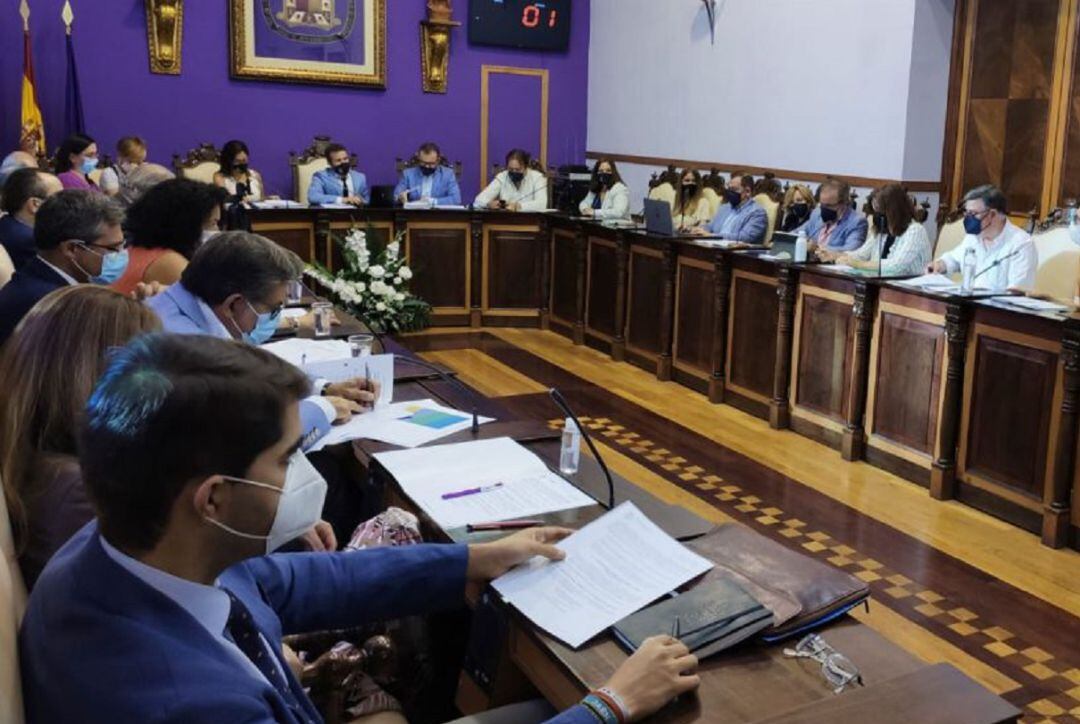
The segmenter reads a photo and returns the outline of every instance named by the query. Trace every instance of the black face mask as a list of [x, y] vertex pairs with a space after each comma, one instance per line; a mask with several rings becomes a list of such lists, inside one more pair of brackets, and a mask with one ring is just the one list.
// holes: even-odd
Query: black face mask
[[337, 174], [342, 176], [346, 176], [349, 174], [351, 167], [351, 163], [346, 162], [332, 167]]
[[873, 217], [874, 225], [878, 232], [879, 233], [888, 233], [888, 223], [886, 214], [881, 212], [874, 212]]
[[684, 184], [682, 187], [682, 192], [684, 197], [689, 198], [693, 197], [697, 190], [697, 184]]
[[837, 210], [823, 206], [821, 208], [821, 218], [822, 222], [827, 224], [836, 221], [838, 215]]
[[433, 175], [436, 171], [438, 167], [421, 166], [420, 169], [423, 176], [429, 176]]
[[805, 218], [809, 212], [809, 205], [806, 203], [799, 202], [801, 203], [793, 203], [790, 208], [789, 213], [796, 218]]
[[240, 173], [246, 174], [249, 170], [249, 164], [246, 163], [234, 164], [234, 170]]
[[510, 171], [509, 176], [510, 180], [516, 185], [520, 185], [524, 178], [526, 173], [522, 172]]
[[606, 187], [610, 187], [613, 182], [613, 174], [607, 173], [598, 173], [596, 177], [597, 181], [601, 186]]
[[724, 197], [728, 204], [733, 207], [739, 206], [742, 202], [742, 193], [733, 189], [728, 188], [724, 190]]

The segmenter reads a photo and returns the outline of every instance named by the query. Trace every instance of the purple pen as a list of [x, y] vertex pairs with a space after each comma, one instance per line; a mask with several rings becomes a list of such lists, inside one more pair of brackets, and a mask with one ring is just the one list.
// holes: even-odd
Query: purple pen
[[491, 491], [503, 486], [502, 482], [491, 485], [473, 488], [447, 493], [440, 496], [444, 500], [450, 500]]

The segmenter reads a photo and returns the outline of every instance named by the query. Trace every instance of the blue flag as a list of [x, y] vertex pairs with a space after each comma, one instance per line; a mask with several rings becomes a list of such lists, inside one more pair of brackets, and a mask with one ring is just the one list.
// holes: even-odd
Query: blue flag
[[74, 51], [72, 35], [70, 29], [66, 36], [67, 72], [65, 102], [65, 136], [75, 133], [85, 133], [85, 123]]

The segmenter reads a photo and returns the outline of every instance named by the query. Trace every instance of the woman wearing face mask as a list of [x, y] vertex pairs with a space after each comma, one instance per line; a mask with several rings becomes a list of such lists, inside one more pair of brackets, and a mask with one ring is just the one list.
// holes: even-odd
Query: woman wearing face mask
[[918, 276], [931, 259], [932, 251], [930, 242], [924, 227], [913, 219], [914, 205], [904, 188], [897, 184], [888, 184], [875, 191], [870, 200], [872, 210], [870, 232], [866, 242], [856, 251], [841, 255], [836, 261], [859, 269], [880, 270], [883, 276]]
[[239, 140], [230, 140], [223, 146], [220, 156], [220, 168], [214, 177], [214, 183], [227, 191], [230, 197], [245, 202], [254, 202], [264, 200], [264, 186], [261, 175], [249, 166], [249, 150], [245, 143]]
[[111, 286], [125, 294], [133, 293], [140, 283], [168, 286], [178, 281], [190, 258], [201, 244], [219, 231], [221, 209], [228, 195], [224, 189], [204, 183], [187, 179], [175, 179], [160, 183], [150, 189], [128, 210], [125, 226], [129, 249], [129, 263], [124, 275]]
[[94, 384], [104, 370], [107, 350], [121, 346], [139, 334], [160, 330], [161, 324], [156, 315], [143, 304], [102, 286], [76, 285], [56, 290], [39, 301], [27, 314], [5, 346], [0, 363], [0, 373], [6, 382], [0, 389], [0, 469], [8, 511], [13, 524], [19, 563], [28, 586], [32, 586], [51, 555], [94, 515], [83, 487], [76, 454], [76, 428]]
[[685, 169], [682, 174], [680, 186], [677, 190], [676, 204], [673, 213], [673, 219], [674, 227], [680, 231], [686, 232], [711, 222], [711, 214], [708, 202], [704, 195], [704, 186], [700, 172], [694, 169]]
[[483, 191], [474, 200], [474, 207], [481, 209], [520, 211], [542, 211], [548, 208], [548, 180], [544, 173], [530, 167], [531, 159], [528, 153], [521, 149], [513, 149], [506, 156], [506, 170], [499, 173]]
[[814, 196], [809, 187], [803, 184], [793, 184], [786, 193], [783, 202], [783, 219], [779, 230], [785, 232], [791, 232], [807, 222], [815, 206]]
[[117, 144], [118, 161], [102, 171], [100, 185], [103, 192], [110, 196], [117, 196], [126, 184], [130, 174], [146, 162], [147, 148], [144, 140], [135, 136], [128, 136], [120, 139]]
[[55, 159], [56, 173], [65, 189], [74, 189], [102, 191], [89, 177], [89, 174], [98, 167], [98, 149], [95, 141], [88, 136], [81, 134], [73, 134], [64, 140], [60, 146]]
[[594, 218], [598, 220], [630, 220], [630, 199], [628, 187], [623, 183], [615, 162], [610, 159], [600, 159], [594, 166], [590, 191], [578, 207], [582, 216]]

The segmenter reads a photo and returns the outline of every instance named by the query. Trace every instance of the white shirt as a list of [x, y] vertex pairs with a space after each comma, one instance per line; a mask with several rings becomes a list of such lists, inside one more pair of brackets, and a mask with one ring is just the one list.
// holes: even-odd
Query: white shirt
[[941, 257], [947, 268], [947, 273], [959, 273], [962, 269], [963, 261], [968, 249], [975, 249], [976, 273], [974, 287], [1000, 291], [1015, 287], [1030, 289], [1034, 287], [1037, 267], [1037, 252], [1029, 234], [1007, 220], [1001, 233], [987, 244], [974, 235], [967, 235], [961, 244]]
[[37, 258], [43, 263], [59, 275], [70, 285], [77, 285], [78, 283], [74, 278], [59, 268], [49, 262], [39, 255]]
[[[905, 233], [895, 239], [888, 256], [881, 264], [882, 275], [886, 276], [921, 275], [932, 258], [932, 250], [925, 228], [921, 223], [911, 221]], [[870, 234], [862, 247], [850, 253], [850, 257], [857, 260], [877, 263], [886, 242], [886, 235]]]
[[[232, 657], [255, 678], [271, 683], [254, 664], [225, 634], [231, 607], [230, 599], [225, 591], [215, 586], [208, 586], [177, 577], [136, 560], [113, 547], [101, 536], [101, 545], [108, 556], [116, 563], [144, 583], [167, 597], [191, 615], [211, 636]], [[261, 641], [284, 680], [288, 680], [265, 638], [260, 634]]]
[[[629, 189], [625, 184], [618, 182], [609, 189], [604, 197], [600, 208], [593, 211], [593, 217], [597, 219], [617, 219], [626, 220], [630, 219], [630, 200]], [[595, 194], [591, 190], [579, 206], [579, 210], [584, 213], [588, 209], [592, 209], [595, 198]]]
[[482, 208], [487, 208], [491, 202], [498, 199], [509, 203], [519, 203], [522, 211], [545, 211], [548, 206], [548, 181], [545, 175], [533, 169], [528, 169], [519, 187], [514, 185], [510, 179], [508, 171], [502, 171], [492, 181], [475, 199], [474, 206]]

